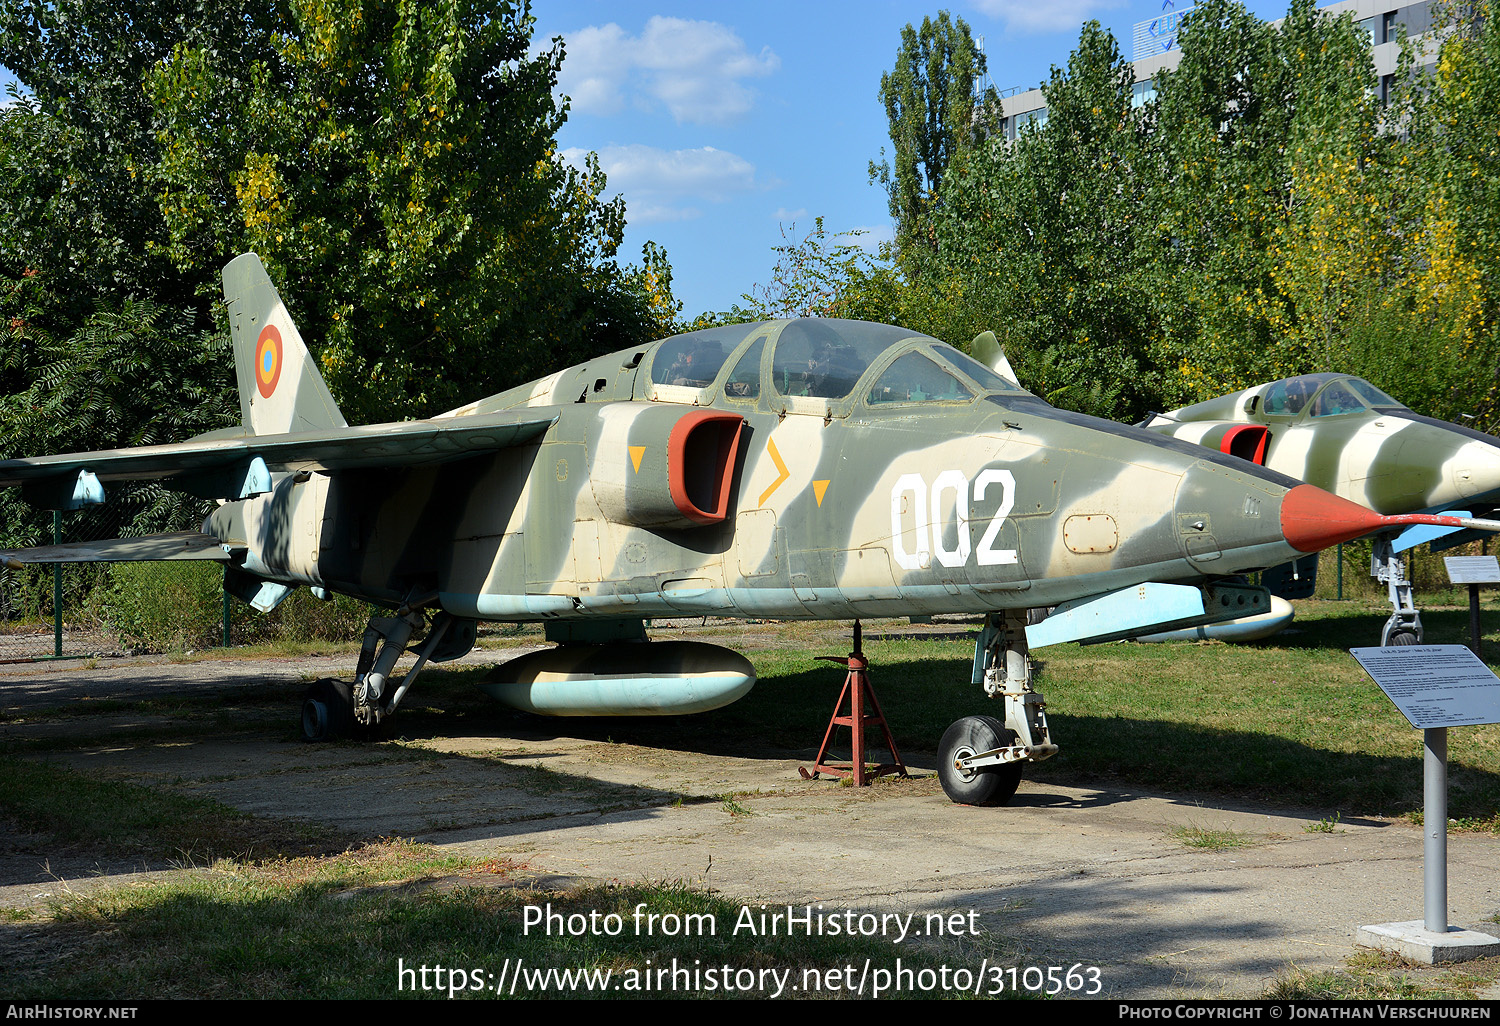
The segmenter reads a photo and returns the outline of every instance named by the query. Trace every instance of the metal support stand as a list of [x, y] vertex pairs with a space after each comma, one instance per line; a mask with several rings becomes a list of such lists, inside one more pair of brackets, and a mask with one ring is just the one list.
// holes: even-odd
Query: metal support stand
[[1417, 649], [1388, 651], [1384, 648], [1351, 649], [1353, 655], [1413, 725], [1423, 730], [1423, 885], [1424, 919], [1360, 927], [1355, 940], [1363, 945], [1396, 952], [1409, 959], [1430, 964], [1449, 963], [1500, 955], [1500, 938], [1448, 925], [1447, 821], [1447, 722], [1458, 724], [1486, 722], [1500, 683], [1491, 671], [1460, 646], [1427, 646]]
[[[905, 778], [908, 774], [890, 732], [869, 677], [868, 664], [862, 651], [861, 624], [856, 620], [854, 627], [854, 646], [848, 657], [818, 657], [823, 660], [845, 664], [849, 671], [811, 772], [801, 766], [798, 771], [804, 779], [814, 779], [820, 774], [841, 777], [852, 776], [855, 786], [866, 786], [875, 777], [894, 774]], [[865, 727], [878, 724], [893, 761], [870, 768], [866, 765]], [[851, 764], [847, 766], [830, 764], [826, 760], [837, 726], [849, 726], [852, 734]], [[851, 706], [849, 714], [842, 713], [847, 696]], [[865, 713], [866, 701], [874, 708], [874, 714]]]
[[1355, 939], [1363, 945], [1396, 952], [1405, 957], [1428, 964], [1452, 963], [1500, 955], [1500, 939], [1480, 932], [1450, 927], [1448, 919], [1447, 870], [1447, 727], [1424, 728], [1424, 919], [1420, 921], [1398, 922], [1360, 928]]

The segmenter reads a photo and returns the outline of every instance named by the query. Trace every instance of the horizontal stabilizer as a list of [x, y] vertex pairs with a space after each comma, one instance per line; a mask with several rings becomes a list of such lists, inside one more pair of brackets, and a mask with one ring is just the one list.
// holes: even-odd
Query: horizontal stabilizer
[[0, 566], [17, 567], [29, 564], [178, 560], [203, 560], [227, 562], [232, 558], [214, 537], [197, 532], [177, 532], [140, 537], [98, 540], [0, 551]]

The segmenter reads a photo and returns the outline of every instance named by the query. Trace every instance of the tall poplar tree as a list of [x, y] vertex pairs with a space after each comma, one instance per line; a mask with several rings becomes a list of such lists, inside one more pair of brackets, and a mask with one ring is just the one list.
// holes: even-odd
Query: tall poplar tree
[[961, 151], [988, 137], [999, 118], [1000, 104], [994, 88], [976, 91], [987, 70], [985, 54], [977, 47], [967, 24], [942, 10], [935, 19], [925, 17], [919, 31], [909, 24], [903, 29], [894, 69], [881, 77], [879, 95], [888, 118], [894, 162], [870, 163], [870, 176], [888, 191], [891, 215], [895, 218], [899, 245], [934, 245], [929, 214], [940, 201], [940, 188], [947, 169]]

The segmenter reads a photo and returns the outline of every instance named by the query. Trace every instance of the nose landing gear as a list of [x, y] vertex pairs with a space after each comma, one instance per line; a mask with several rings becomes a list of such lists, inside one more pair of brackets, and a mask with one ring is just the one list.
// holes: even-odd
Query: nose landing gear
[[974, 682], [982, 684], [990, 697], [1000, 697], [1004, 705], [1004, 721], [988, 716], [969, 716], [955, 722], [946, 730], [940, 743], [938, 774], [945, 793], [956, 803], [974, 805], [1005, 805], [1013, 797], [1022, 775], [1022, 762], [1048, 759], [1059, 750], [1050, 740], [1043, 697], [1032, 687], [1032, 667], [1026, 640], [1026, 611], [1012, 610], [989, 615], [975, 646]]

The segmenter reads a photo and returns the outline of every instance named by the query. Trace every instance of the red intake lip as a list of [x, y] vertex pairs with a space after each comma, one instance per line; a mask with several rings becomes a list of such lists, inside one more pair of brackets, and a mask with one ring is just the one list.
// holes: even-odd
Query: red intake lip
[[1460, 518], [1424, 514], [1382, 515], [1356, 503], [1339, 497], [1309, 484], [1302, 484], [1291, 489], [1283, 499], [1280, 513], [1282, 534], [1293, 547], [1303, 552], [1313, 552], [1384, 529], [1420, 525], [1427, 525], [1458, 528], [1467, 526]]

